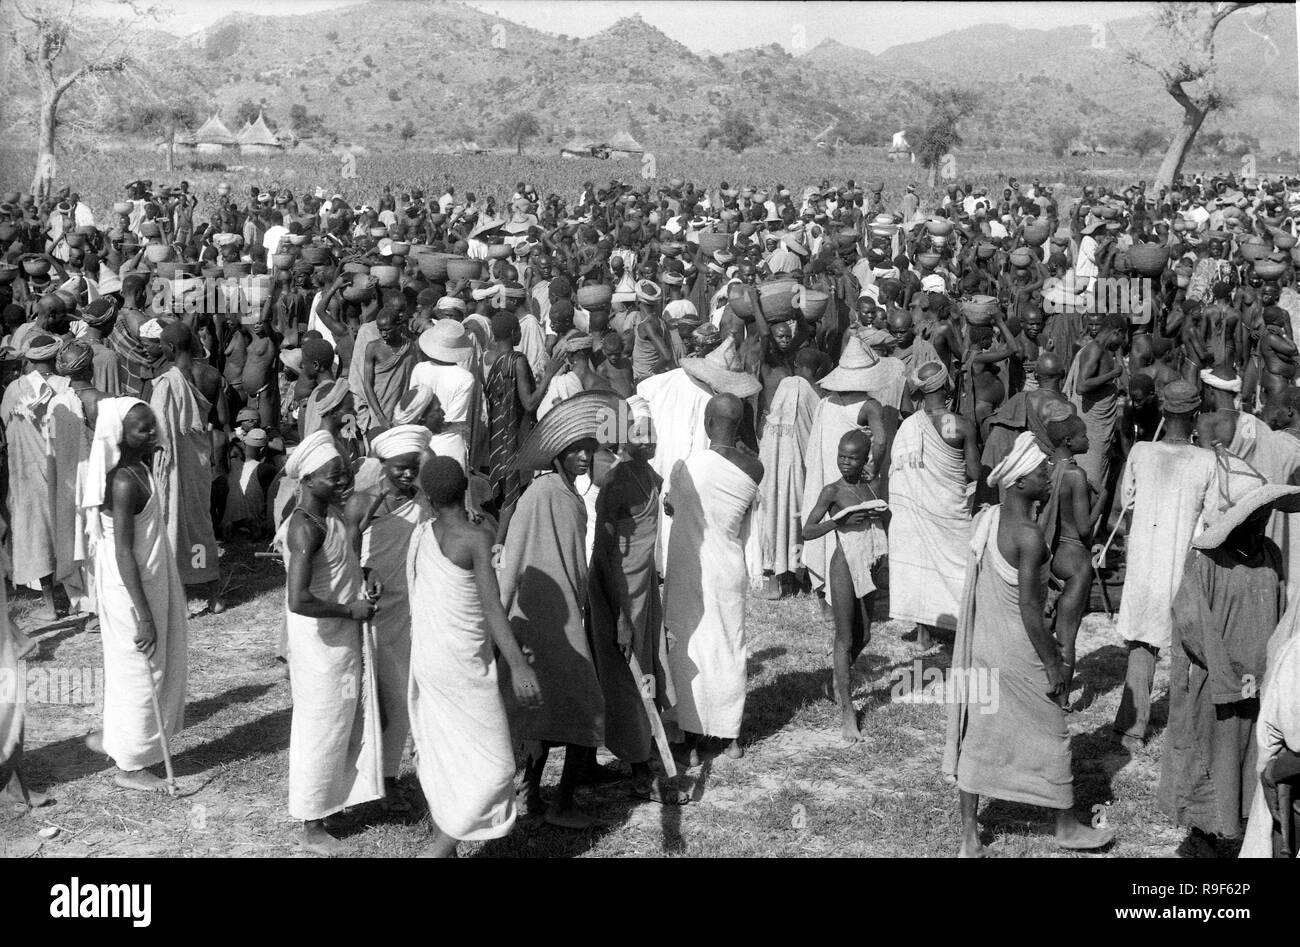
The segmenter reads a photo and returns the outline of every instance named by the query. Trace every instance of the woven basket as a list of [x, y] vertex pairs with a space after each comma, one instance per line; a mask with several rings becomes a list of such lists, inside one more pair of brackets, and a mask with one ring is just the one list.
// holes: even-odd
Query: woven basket
[[1140, 275], [1148, 277], [1155, 277], [1160, 275], [1168, 264], [1169, 256], [1169, 248], [1165, 246], [1149, 244], [1135, 244], [1128, 249], [1127, 254], [1129, 263], [1133, 270]]

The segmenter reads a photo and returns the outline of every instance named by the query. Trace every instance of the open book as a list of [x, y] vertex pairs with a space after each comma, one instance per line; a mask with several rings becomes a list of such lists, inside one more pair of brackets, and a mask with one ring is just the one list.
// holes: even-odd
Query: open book
[[833, 520], [842, 520], [855, 513], [861, 511], [883, 511], [888, 509], [888, 505], [885, 501], [878, 499], [872, 499], [859, 504], [847, 507], [839, 511], [830, 518]]

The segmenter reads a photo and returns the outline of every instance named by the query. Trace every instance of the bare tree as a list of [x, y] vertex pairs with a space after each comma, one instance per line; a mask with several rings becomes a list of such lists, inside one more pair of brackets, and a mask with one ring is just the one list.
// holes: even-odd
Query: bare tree
[[1195, 138], [1209, 113], [1228, 104], [1226, 95], [1219, 86], [1215, 57], [1215, 32], [1225, 18], [1237, 11], [1256, 4], [1246, 2], [1221, 2], [1212, 3], [1180, 2], [1159, 3], [1153, 17], [1152, 54], [1126, 50], [1126, 59], [1154, 71], [1159, 77], [1166, 90], [1183, 109], [1183, 121], [1174, 134], [1156, 176], [1156, 186], [1170, 187], [1178, 174]]
[[37, 138], [37, 160], [32, 183], [32, 193], [39, 198], [48, 195], [54, 177], [56, 136], [60, 124], [59, 111], [64, 95], [74, 88], [124, 74], [134, 62], [128, 51], [137, 36], [140, 24], [147, 19], [157, 20], [162, 12], [161, 7], [143, 5], [136, 0], [106, 0], [97, 12], [117, 13], [116, 17], [92, 21], [76, 0], [11, 0], [7, 5], [15, 14], [6, 27], [11, 62], [30, 79], [39, 97], [36, 116]]

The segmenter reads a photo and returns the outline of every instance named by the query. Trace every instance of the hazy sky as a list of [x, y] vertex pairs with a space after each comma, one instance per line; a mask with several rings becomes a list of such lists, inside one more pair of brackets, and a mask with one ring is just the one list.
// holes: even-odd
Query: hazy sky
[[[634, 13], [690, 49], [723, 52], [777, 42], [797, 53], [800, 42], [810, 48], [828, 37], [874, 52], [979, 24], [1001, 24], [1043, 29], [1072, 25], [1084, 25], [1143, 14], [1150, 7], [1147, 3], [1075, 2], [912, 2], [908, 3], [832, 2], [825, 0], [754, 2], [743, 0], [646, 0], [639, 2], [588, 0], [471, 0], [469, 5], [553, 34], [589, 36]], [[170, 6], [174, 14], [161, 23], [164, 28], [183, 35], [208, 26], [230, 13], [247, 12], [263, 15], [304, 14], [349, 5], [349, 0], [152, 0]], [[91, 0], [92, 10], [100, 0]]]

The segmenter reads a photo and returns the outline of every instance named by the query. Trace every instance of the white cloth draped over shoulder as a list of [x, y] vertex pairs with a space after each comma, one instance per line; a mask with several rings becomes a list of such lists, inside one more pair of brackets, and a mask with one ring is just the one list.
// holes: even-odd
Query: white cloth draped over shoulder
[[135, 649], [138, 615], [117, 564], [117, 540], [111, 513], [92, 511], [100, 520], [100, 536], [95, 551], [94, 576], [104, 662], [103, 749], [123, 771], [138, 770], [163, 761], [162, 743], [153, 708], [151, 690], [155, 690], [167, 734], [173, 738], [183, 727], [187, 679], [188, 605], [163, 521], [159, 491], [154, 486], [144, 507], [134, 518], [133, 554], [157, 635], [156, 651], [151, 659]]
[[673, 469], [668, 496], [674, 511], [674, 528], [668, 550], [668, 567], [664, 588], [664, 625], [669, 637], [669, 664], [679, 702], [664, 715], [686, 731], [727, 739], [739, 737], [745, 698], [746, 650], [744, 627], [745, 590], [747, 583], [744, 532], [759, 486], [741, 469], [716, 451], [705, 449], [678, 463]]
[[455, 839], [478, 841], [507, 835], [516, 820], [513, 782], [515, 763], [506, 708], [500, 691], [492, 641], [473, 571], [460, 568], [443, 554], [429, 520], [415, 526], [406, 563], [407, 583], [414, 620], [411, 631], [411, 668], [408, 697], [410, 723], [415, 742], [417, 773], [435, 825]]
[[[318, 820], [346, 808], [383, 797], [383, 789], [379, 708], [374, 667], [373, 633], [350, 618], [313, 618], [289, 611], [286, 591], [288, 654], [293, 703], [289, 756], [289, 813], [296, 820]], [[353, 601], [364, 591], [360, 562], [347, 540], [345, 526], [338, 515], [330, 511], [325, 518], [326, 536], [311, 565], [310, 593], [321, 601], [345, 603]], [[290, 570], [293, 554], [286, 540], [293, 513], [286, 516], [275, 539]]]
[[[679, 368], [643, 379], [637, 386], [637, 391], [649, 404], [657, 439], [655, 456], [650, 461], [652, 467], [667, 484], [677, 463], [710, 447], [704, 424], [705, 409], [714, 392]], [[663, 515], [661, 510], [659, 540], [656, 555], [656, 567], [662, 576], [665, 572], [665, 555], [671, 539], [672, 519]]]
[[893, 515], [889, 526], [890, 618], [949, 629], [956, 627], [966, 569], [971, 523], [965, 492], [967, 482], [963, 451], [944, 442], [925, 410], [910, 415], [899, 427], [891, 451], [889, 503]]

